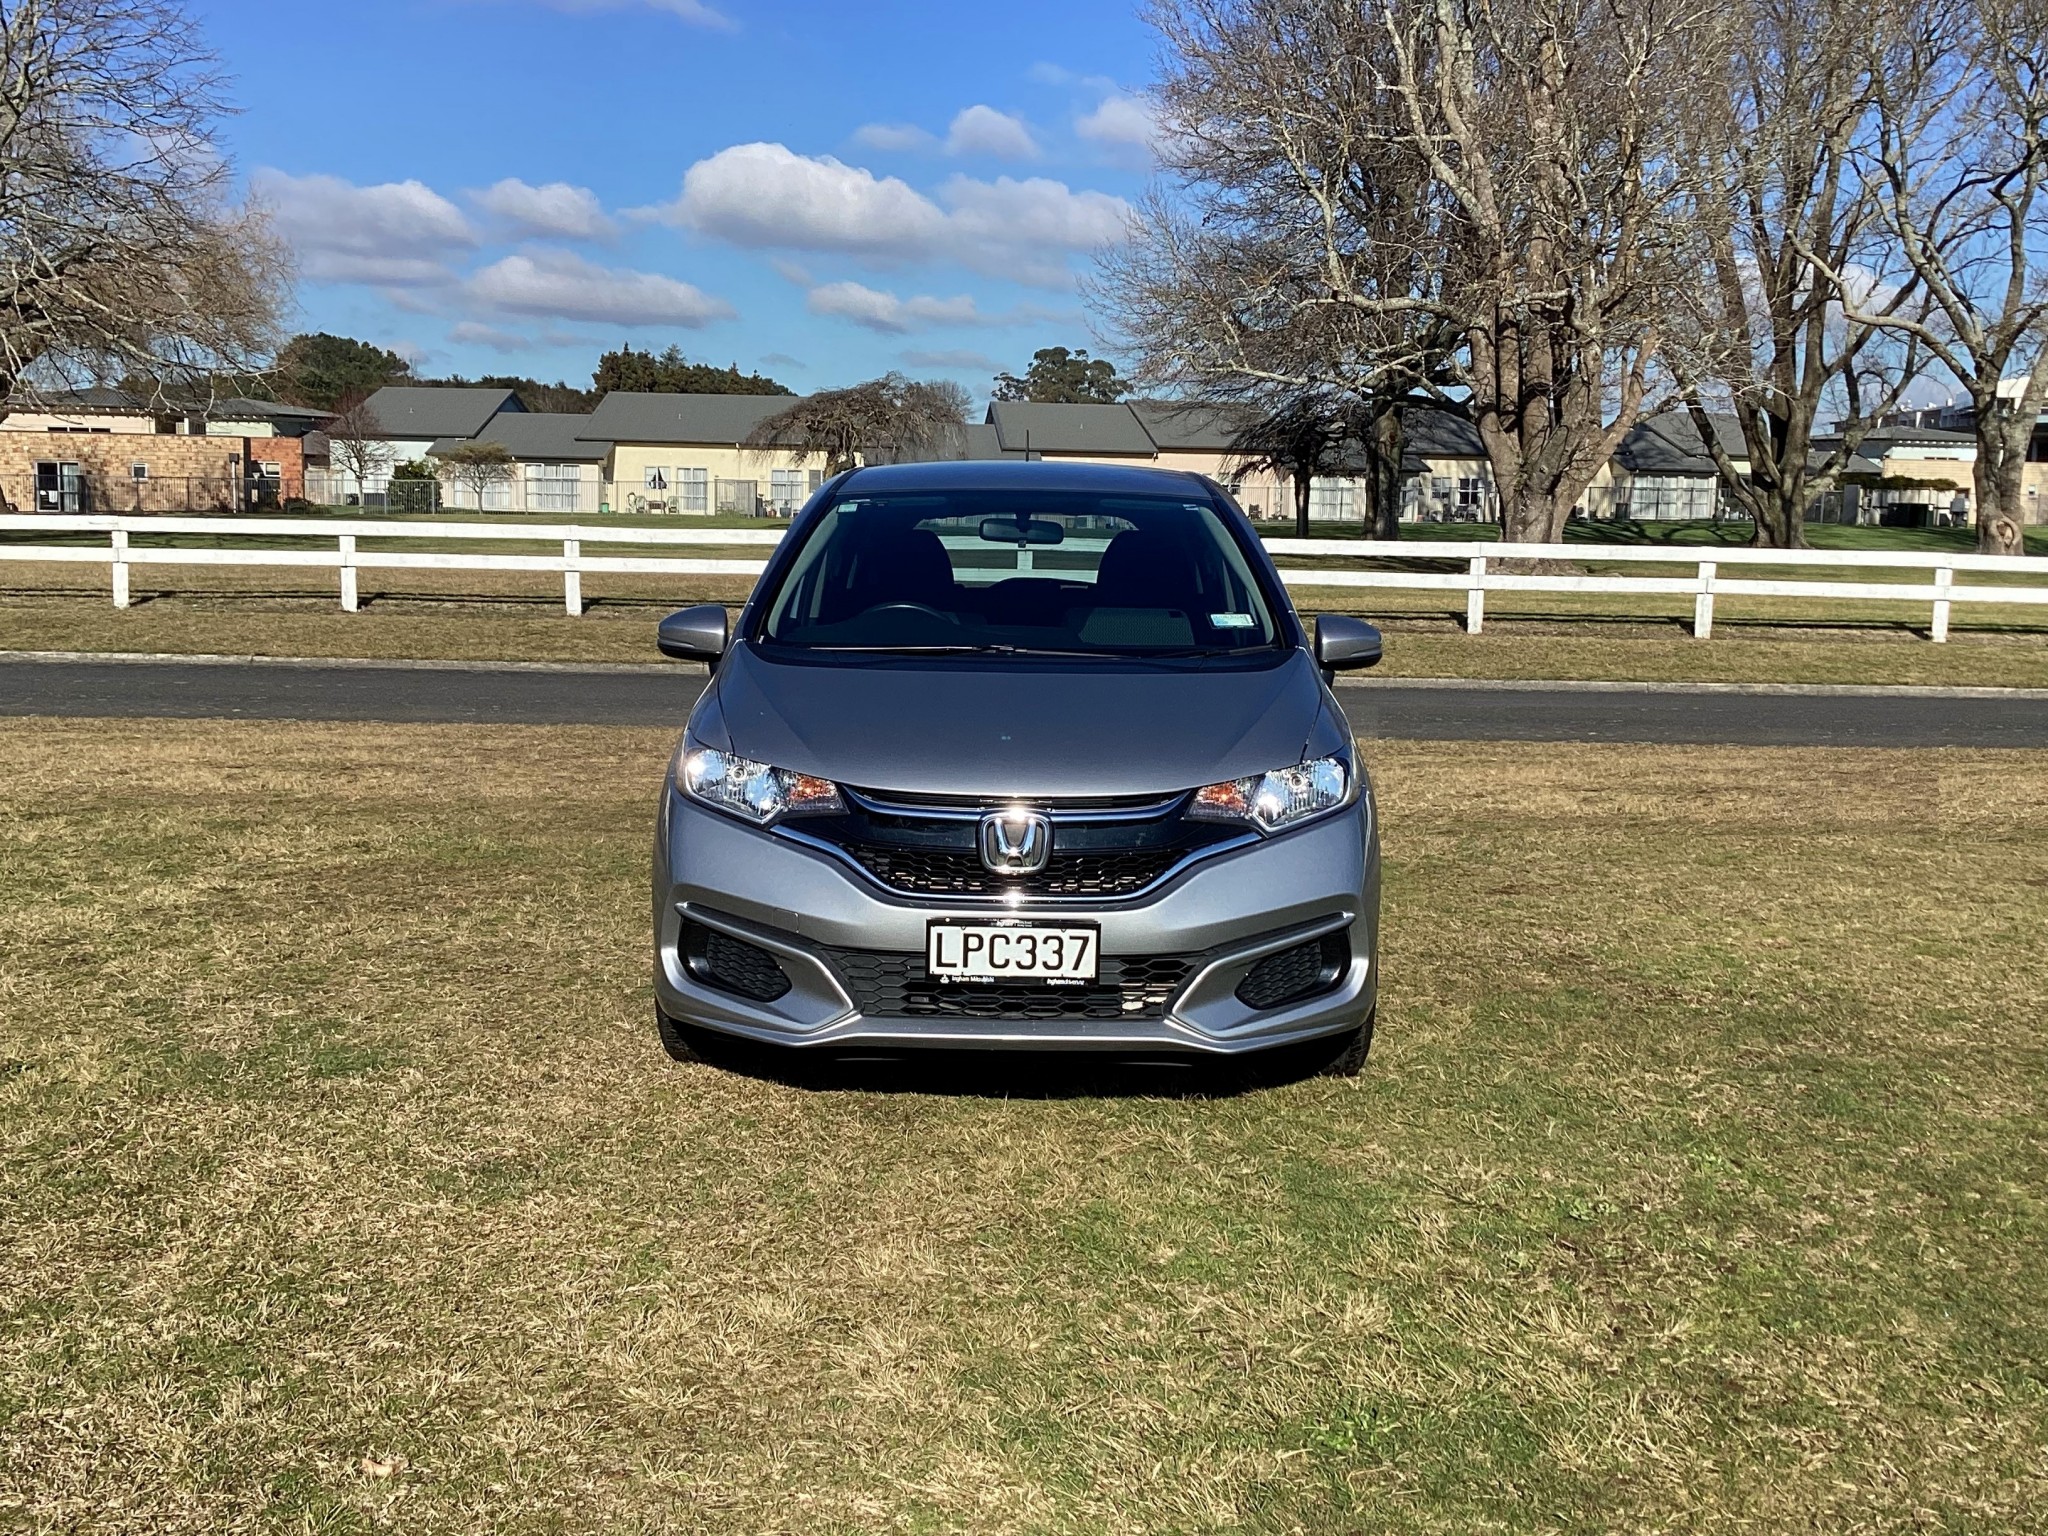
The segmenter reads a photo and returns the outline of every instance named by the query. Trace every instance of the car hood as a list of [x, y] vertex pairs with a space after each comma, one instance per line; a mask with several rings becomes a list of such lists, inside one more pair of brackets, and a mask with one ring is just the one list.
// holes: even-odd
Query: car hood
[[1299, 650], [1277, 667], [1255, 671], [1098, 670], [1095, 663], [1062, 666], [1019, 659], [981, 664], [805, 665], [768, 661], [743, 644], [727, 657], [693, 724], [699, 739], [750, 758], [858, 787], [918, 794], [1097, 796], [1170, 792], [1299, 762], [1323, 711], [1324, 690], [1312, 660]]

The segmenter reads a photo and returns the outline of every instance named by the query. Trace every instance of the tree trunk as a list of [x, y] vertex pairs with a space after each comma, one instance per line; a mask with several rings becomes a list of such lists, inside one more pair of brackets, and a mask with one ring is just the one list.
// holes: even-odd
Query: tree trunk
[[1780, 549], [1805, 548], [1803, 507], [1794, 499], [1797, 494], [1778, 489], [1763, 492], [1752, 499], [1749, 508], [1753, 523], [1752, 547]]
[[1574, 500], [1561, 503], [1557, 495], [1535, 487], [1525, 486], [1502, 498], [1503, 524], [1503, 541], [1511, 543], [1561, 543]]
[[2024, 555], [2024, 471], [2028, 444], [2035, 424], [2014, 412], [2001, 410], [1990, 413], [1978, 412], [1977, 449], [1973, 478], [1978, 536], [1977, 549], [1981, 554]]
[[1404, 424], [1398, 406], [1389, 404], [1378, 408], [1366, 425], [1363, 437], [1368, 473], [1367, 481], [1369, 536], [1376, 540], [1397, 540], [1400, 536], [1401, 463], [1405, 446]]
[[1312, 488], [1312, 477], [1308, 471], [1298, 468], [1293, 477], [1296, 520], [1296, 536], [1303, 539], [1310, 537], [1310, 511]]

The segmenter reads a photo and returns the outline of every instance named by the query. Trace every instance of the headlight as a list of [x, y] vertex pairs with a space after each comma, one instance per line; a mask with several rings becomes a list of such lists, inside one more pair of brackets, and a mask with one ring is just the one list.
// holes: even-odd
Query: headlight
[[1271, 833], [1347, 804], [1352, 797], [1354, 780], [1348, 763], [1332, 756], [1257, 775], [1211, 785], [1197, 791], [1187, 814], [1196, 819], [1247, 822]]
[[675, 773], [676, 788], [691, 798], [764, 826], [791, 815], [844, 811], [844, 805], [837, 788], [832, 782], [707, 748], [689, 748], [679, 757]]

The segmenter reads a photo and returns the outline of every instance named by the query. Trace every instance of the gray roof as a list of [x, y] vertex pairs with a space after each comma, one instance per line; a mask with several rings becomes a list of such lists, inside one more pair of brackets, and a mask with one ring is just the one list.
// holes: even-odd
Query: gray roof
[[102, 386], [76, 390], [31, 391], [25, 387], [10, 402], [9, 409], [17, 411], [34, 411], [91, 413], [96, 412], [128, 414], [147, 410], [145, 403], [129, 392], [116, 388]]
[[796, 403], [797, 396], [619, 392], [607, 394], [588, 418], [582, 435], [587, 440], [607, 443], [739, 445], [762, 420]]
[[1165, 400], [1136, 400], [1128, 406], [1159, 450], [1229, 452], [1240, 432], [1257, 417], [1256, 410], [1246, 405]]
[[[1659, 475], [1712, 475], [1717, 472], [1713, 457], [1705, 445], [1689, 412], [1674, 411], [1639, 421], [1625, 436], [1614, 457], [1619, 465], [1633, 473]], [[1748, 460], [1749, 451], [1736, 416], [1711, 413], [1709, 419], [1721, 448], [1738, 463]]]
[[1419, 472], [1421, 459], [1486, 458], [1484, 446], [1475, 424], [1455, 413], [1424, 406], [1408, 406], [1402, 412], [1404, 443], [1404, 470], [1409, 473]]
[[502, 444], [518, 462], [601, 462], [606, 456], [610, 445], [583, 437], [591, 417], [578, 413], [519, 412], [503, 412], [493, 418], [472, 438], [453, 436], [436, 440], [427, 452], [438, 457], [463, 441], [481, 441]]
[[310, 425], [326, 421], [334, 415], [331, 411], [245, 397], [231, 397], [194, 406], [216, 420], [235, 419], [249, 419], [299, 423]]
[[1156, 445], [1133, 409], [1127, 405], [1049, 404], [1033, 402], [994, 401], [987, 414], [1003, 449], [1040, 452], [1111, 454], [1150, 458], [1156, 454]]
[[367, 407], [385, 437], [403, 439], [472, 438], [499, 413], [524, 411], [523, 402], [509, 389], [473, 387], [385, 386], [368, 398]]
[[1004, 450], [995, 427], [992, 423], [968, 423], [965, 428], [963, 460], [986, 461], [1006, 459], [1023, 459], [1023, 450]]

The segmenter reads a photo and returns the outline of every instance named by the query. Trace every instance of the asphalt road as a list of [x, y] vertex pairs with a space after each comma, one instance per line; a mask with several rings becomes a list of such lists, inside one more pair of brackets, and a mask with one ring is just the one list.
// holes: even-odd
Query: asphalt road
[[[231, 718], [298, 720], [679, 726], [706, 682], [700, 668], [491, 666], [486, 665], [0, 658], [0, 716]], [[1339, 692], [1354, 728], [1364, 737], [1723, 744], [1740, 745], [2048, 747], [2048, 695], [2041, 692], [1739, 688], [1710, 685], [1592, 685], [1432, 683], [1390, 679], [1344, 683]]]

